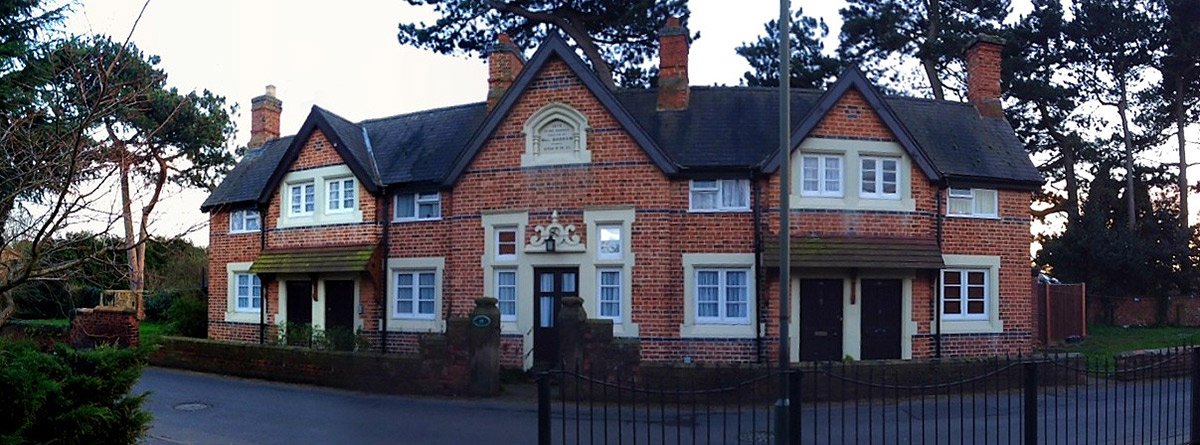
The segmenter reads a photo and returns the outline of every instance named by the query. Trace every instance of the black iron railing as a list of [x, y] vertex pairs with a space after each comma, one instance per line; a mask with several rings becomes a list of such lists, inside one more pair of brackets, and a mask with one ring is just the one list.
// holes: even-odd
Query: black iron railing
[[[1009, 357], [949, 362], [828, 363], [806, 364], [790, 370], [690, 368], [632, 376], [614, 376], [572, 369], [556, 369], [538, 374], [539, 444], [710, 444], [775, 442], [774, 406], [784, 400], [789, 406], [789, 444], [1093, 444], [1097, 443], [1160, 444], [1200, 443], [1200, 380], [1200, 348], [1178, 348], [1116, 359], [1091, 360], [1078, 356]], [[788, 377], [791, 394], [779, 394], [780, 372]]]

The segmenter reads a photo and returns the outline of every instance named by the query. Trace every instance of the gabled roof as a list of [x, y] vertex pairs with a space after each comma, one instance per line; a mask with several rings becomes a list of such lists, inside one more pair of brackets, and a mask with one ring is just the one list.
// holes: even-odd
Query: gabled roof
[[[430, 190], [452, 186], [536, 76], [538, 70], [555, 57], [560, 58], [666, 175], [677, 177], [712, 174], [746, 174], [760, 170], [770, 172], [778, 167], [777, 144], [778, 89], [771, 88], [735, 87], [691, 87], [689, 106], [684, 110], [658, 111], [656, 90], [608, 90], [559, 35], [551, 34], [491, 113], [482, 102], [422, 111], [355, 123], [315, 106], [297, 135], [273, 140], [249, 152], [200, 207], [204, 212], [220, 206], [248, 206], [267, 201], [313, 131], [320, 129], [367, 189], [375, 193], [385, 188]], [[845, 93], [853, 88], [861, 93], [921, 169], [933, 180], [956, 186], [984, 186], [1035, 191], [1043, 181], [1007, 120], [981, 116], [971, 104], [956, 102], [881, 95], [858, 70], [846, 71], [828, 91], [800, 89], [791, 91], [793, 147], [798, 146]]]
[[581, 82], [596, 98], [665, 174], [672, 175], [678, 172], [678, 168], [646, 133], [599, 78], [575, 53], [560, 34], [552, 31], [530, 60], [495, 107], [488, 115], [482, 126], [475, 133], [465, 149], [457, 159], [451, 172], [445, 179], [444, 185], [453, 185], [491, 136], [544, 66], [555, 57], [562, 60]]
[[[799, 146], [819, 124], [822, 120], [852, 88], [858, 91], [877, 114], [882, 122], [895, 137], [901, 146], [914, 161], [926, 176], [932, 180], [939, 181], [944, 179], [941, 174], [933, 165], [928, 156], [903, 125], [882, 96], [857, 68], [852, 67], [842, 72], [838, 79], [805, 114], [798, 127], [793, 130], [790, 142], [791, 150], [796, 150]], [[768, 155], [763, 164], [763, 171], [774, 172], [779, 168], [780, 160], [777, 150]]]

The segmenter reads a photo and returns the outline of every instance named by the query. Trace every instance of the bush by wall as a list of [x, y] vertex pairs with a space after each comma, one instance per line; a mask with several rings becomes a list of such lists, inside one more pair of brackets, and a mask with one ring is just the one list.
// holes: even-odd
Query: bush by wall
[[130, 391], [140, 375], [145, 362], [145, 352], [137, 349], [100, 348], [92, 350], [76, 350], [60, 345], [51, 352], [42, 352], [33, 343], [0, 339], [0, 412], [0, 444], [38, 443], [97, 444], [135, 443], [147, 429], [151, 416], [141, 409], [145, 395], [131, 395]]
[[167, 311], [168, 330], [175, 335], [198, 338], [205, 338], [207, 333], [207, 302], [203, 299], [192, 297], [181, 297], [174, 300]]

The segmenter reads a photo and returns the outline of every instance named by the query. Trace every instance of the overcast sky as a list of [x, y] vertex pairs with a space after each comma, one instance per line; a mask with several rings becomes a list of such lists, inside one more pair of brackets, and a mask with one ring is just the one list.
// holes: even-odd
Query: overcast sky
[[[486, 67], [482, 59], [439, 55], [397, 44], [396, 34], [398, 22], [433, 21], [433, 11], [410, 6], [399, 0], [366, 0], [349, 2], [261, 0], [208, 0], [204, 1], [154, 0], [131, 38], [142, 51], [160, 56], [170, 84], [183, 90], [208, 89], [240, 105], [238, 145], [249, 140], [249, 101], [268, 84], [276, 85], [283, 104], [282, 134], [296, 132], [314, 103], [354, 121], [483, 100], [486, 93]], [[702, 34], [691, 48], [690, 75], [692, 85], [736, 84], [749, 66], [733, 50], [742, 43], [754, 39], [763, 32], [763, 23], [778, 16], [778, 2], [770, 0], [737, 1], [717, 0], [691, 0], [690, 28]], [[123, 40], [142, 6], [141, 0], [84, 0], [68, 20], [68, 32], [79, 34], [108, 34]], [[160, 206], [154, 233], [172, 235], [207, 218], [197, 209], [208, 193], [193, 190], [176, 193]], [[832, 30], [828, 46], [834, 47], [840, 23], [837, 11], [845, 3], [840, 0], [792, 1], [809, 15], [823, 18]], [[207, 246], [207, 228], [189, 235], [194, 242]]]

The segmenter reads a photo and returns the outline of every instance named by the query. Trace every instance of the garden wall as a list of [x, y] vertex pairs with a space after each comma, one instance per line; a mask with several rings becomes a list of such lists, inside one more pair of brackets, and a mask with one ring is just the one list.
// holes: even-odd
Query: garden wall
[[[1160, 298], [1111, 298], [1107, 299], [1112, 309], [1112, 316], [1111, 323], [1105, 310], [1104, 298], [1089, 298], [1087, 305], [1088, 322], [1110, 324], [1120, 326], [1150, 326], [1159, 324]], [[1200, 298], [1170, 298], [1165, 315], [1165, 319], [1160, 322], [1167, 325], [1187, 327], [1200, 327]]]

